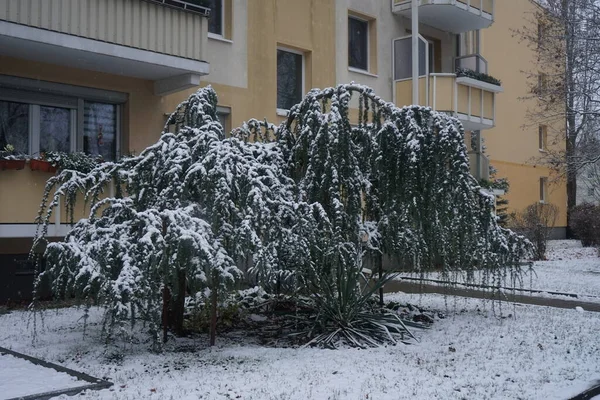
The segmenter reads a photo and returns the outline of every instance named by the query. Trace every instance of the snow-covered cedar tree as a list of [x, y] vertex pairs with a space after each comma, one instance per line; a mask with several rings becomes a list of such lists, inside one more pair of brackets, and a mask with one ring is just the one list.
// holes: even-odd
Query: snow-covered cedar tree
[[[91, 207], [89, 217], [78, 221], [62, 242], [48, 243], [45, 253], [47, 267], [35, 281], [38, 288], [44, 278], [49, 279], [54, 295], [76, 297], [86, 304], [96, 304], [106, 308], [105, 328], [108, 338], [115, 333], [115, 328], [127, 333], [137, 319], [145, 321], [156, 344], [165, 315], [170, 317], [169, 324], [177, 331], [182, 329], [185, 294], [205, 293], [216, 310], [217, 293], [231, 288], [242, 274], [237, 265], [250, 264], [249, 257], [255, 260], [248, 272], [261, 281], [277, 284], [290, 279], [288, 272], [307, 259], [282, 252], [283, 243], [276, 239], [282, 237], [290, 243], [304, 240], [290, 228], [299, 212], [316, 207], [291, 203], [293, 181], [283, 174], [283, 159], [274, 143], [254, 143], [234, 137], [225, 138], [216, 114], [217, 95], [210, 87], [196, 92], [172, 114], [158, 142], [141, 152], [138, 156], [100, 165], [87, 174], [65, 169], [47, 182], [38, 220], [37, 248], [44, 241], [52, 215], [62, 200], [72, 218], [77, 201], [85, 200]], [[310, 225], [310, 218], [300, 218]], [[107, 193], [112, 185], [114, 195]]]
[[[46, 276], [56, 296], [74, 296], [86, 303], [106, 307], [106, 331], [109, 336], [139, 319], [145, 320], [156, 343], [163, 316], [176, 314], [172, 326], [181, 328], [185, 294], [206, 293], [215, 311], [217, 296], [238, 280], [259, 284], [271, 292], [291, 292], [302, 295], [303, 309], [312, 309], [307, 318], [294, 320], [295, 332], [310, 341], [334, 346], [339, 340], [362, 347], [393, 341], [409, 332], [396, 314], [382, 312], [372, 300], [374, 294], [392, 275], [382, 274], [374, 284], [364, 278], [363, 263], [369, 256], [387, 254], [397, 261], [397, 267], [424, 272], [435, 270], [472, 274], [477, 269], [489, 270], [490, 276], [517, 275], [519, 260], [528, 254], [528, 241], [498, 226], [493, 215], [493, 199], [484, 194], [470, 175], [462, 128], [457, 120], [421, 107], [398, 108], [377, 98], [370, 89], [355, 85], [342, 85], [335, 88], [311, 91], [278, 129], [266, 122], [251, 120], [226, 138], [216, 116], [216, 95], [211, 88], [202, 88], [173, 112], [159, 141], [137, 156], [99, 165], [87, 175], [66, 169], [48, 181], [38, 218], [39, 226], [34, 249], [44, 242], [52, 215], [62, 198], [71, 218], [79, 196], [92, 207], [88, 218], [78, 221], [62, 242], [46, 244], [47, 267], [36, 280], [36, 288]], [[351, 123], [349, 106], [353, 95], [358, 99], [358, 119]]]
[[[299, 198], [309, 203], [316, 202], [322, 206], [330, 225], [328, 234], [322, 233], [318, 248], [319, 258], [313, 264], [315, 271], [304, 279], [318, 303], [325, 303], [332, 313], [323, 312], [324, 305], [320, 304], [320, 327], [336, 319], [341, 335], [366, 343], [345, 327], [366, 321], [360, 315], [364, 310], [363, 294], [369, 293], [390, 278], [383, 275], [375, 285], [361, 288], [357, 276], [362, 268], [362, 252], [371, 253], [381, 266], [381, 253], [395, 259], [397, 269], [419, 272], [442, 271], [445, 275], [465, 274], [468, 279], [473, 277], [475, 270], [483, 269], [491, 279], [520, 278], [519, 261], [530, 255], [531, 245], [526, 239], [498, 226], [493, 213], [494, 199], [483, 192], [477, 182], [470, 174], [463, 128], [457, 119], [424, 107], [414, 106], [400, 109], [376, 96], [370, 88], [352, 84], [309, 92], [302, 102], [291, 109], [289, 118], [277, 132], [287, 163], [289, 173], [296, 183]], [[351, 99], [358, 104], [358, 116], [351, 120]], [[331, 344], [334, 339], [329, 330], [323, 334]]]

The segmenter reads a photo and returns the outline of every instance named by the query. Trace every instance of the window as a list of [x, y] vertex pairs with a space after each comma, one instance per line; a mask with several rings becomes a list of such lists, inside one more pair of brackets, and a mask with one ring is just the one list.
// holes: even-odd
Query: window
[[587, 195], [590, 197], [594, 196], [594, 189], [593, 187], [589, 187], [587, 191]]
[[115, 160], [117, 137], [117, 105], [84, 101], [83, 142], [83, 151], [88, 154], [99, 155], [105, 160]]
[[[0, 147], [10, 144], [14, 146], [17, 152], [36, 156], [40, 153], [50, 151], [71, 152], [81, 150], [89, 154], [100, 155], [107, 161], [115, 160], [118, 151], [119, 113], [119, 105], [86, 100], [78, 98], [49, 95], [9, 89], [4, 89], [0, 100]], [[78, 118], [82, 118], [79, 125]]]
[[547, 126], [541, 125], [540, 125], [538, 131], [539, 150], [541, 151], [545, 151], [547, 147]]
[[294, 105], [301, 101], [304, 88], [304, 57], [301, 53], [285, 49], [277, 49], [277, 108], [280, 110], [288, 110]]
[[547, 178], [545, 177], [540, 177], [539, 182], [539, 200], [541, 203], [545, 203], [547, 199]]
[[547, 80], [547, 75], [544, 73], [539, 73], [538, 76], [538, 80], [537, 84], [536, 93], [539, 96], [543, 95], [547, 90], [548, 83]]
[[230, 118], [231, 110], [229, 107], [217, 106], [217, 116], [221, 125], [222, 125], [224, 133], [227, 135], [230, 133], [231, 129]]
[[209, 0], [209, 6], [208, 6], [211, 10], [208, 23], [208, 32], [220, 36], [224, 36], [224, 9], [223, 4], [224, 0]]
[[369, 22], [356, 17], [350, 16], [348, 19], [348, 64], [350, 67], [368, 71], [369, 69]]

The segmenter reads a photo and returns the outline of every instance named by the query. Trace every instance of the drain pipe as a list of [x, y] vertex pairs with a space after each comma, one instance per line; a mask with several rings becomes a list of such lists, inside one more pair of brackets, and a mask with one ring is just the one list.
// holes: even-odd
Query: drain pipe
[[419, 105], [419, 8], [418, 4], [419, 0], [412, 0], [411, 16], [412, 22], [412, 101], [413, 105]]

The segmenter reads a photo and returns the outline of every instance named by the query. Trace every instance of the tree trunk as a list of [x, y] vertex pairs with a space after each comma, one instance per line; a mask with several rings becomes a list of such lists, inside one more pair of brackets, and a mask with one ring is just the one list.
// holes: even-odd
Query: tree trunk
[[173, 299], [172, 304], [171, 314], [172, 318], [171, 325], [176, 335], [181, 336], [183, 335], [183, 327], [185, 307], [186, 283], [186, 273], [184, 269], [179, 269], [177, 273], [178, 284], [177, 291], [178, 289], [177, 296]]
[[216, 335], [217, 315], [217, 311], [218, 289], [218, 283], [213, 285], [211, 296], [211, 312], [210, 335], [210, 346], [214, 346], [216, 342]]
[[[377, 251], [376, 255], [376, 259], [379, 275], [379, 279], [381, 280], [383, 276], [383, 255]], [[384, 289], [382, 286], [379, 290], [379, 303], [382, 308], [384, 305]]]
[[169, 314], [170, 293], [169, 288], [165, 285], [163, 288], [163, 303], [162, 314], [163, 336], [163, 343], [166, 343], [168, 339]]

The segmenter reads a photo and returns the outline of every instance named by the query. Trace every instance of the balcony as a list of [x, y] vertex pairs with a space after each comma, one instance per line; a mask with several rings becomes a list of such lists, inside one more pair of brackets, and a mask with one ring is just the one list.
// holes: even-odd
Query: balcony
[[[421, 105], [428, 106], [434, 110], [447, 113], [460, 119], [466, 131], [492, 129], [495, 125], [495, 118], [496, 94], [502, 92], [502, 87], [468, 77], [459, 77], [453, 73], [442, 73], [438, 74], [427, 74], [419, 78], [419, 97]], [[399, 106], [412, 105], [412, 79], [396, 80], [394, 89], [395, 103]]]
[[471, 173], [477, 180], [489, 180], [490, 165], [489, 160], [485, 155], [480, 152], [470, 151], [468, 154]]
[[[419, 18], [420, 22], [443, 31], [457, 34], [469, 31], [488, 28], [493, 23], [494, 19], [495, 0], [419, 0]], [[403, 16], [407, 18], [411, 18], [411, 0], [392, 0], [392, 10], [395, 14]]]
[[200, 76], [209, 73], [209, 66], [206, 61], [207, 35], [209, 10], [194, 3], [177, 0], [28, 0], [0, 0], [0, 47], [2, 55], [17, 58], [138, 78], [154, 81], [155, 94], [164, 95], [198, 85]]

